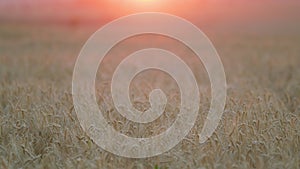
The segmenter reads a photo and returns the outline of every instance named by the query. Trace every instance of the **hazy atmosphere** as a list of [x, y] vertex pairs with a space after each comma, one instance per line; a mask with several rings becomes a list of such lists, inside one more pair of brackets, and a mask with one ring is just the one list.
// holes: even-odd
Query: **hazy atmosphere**
[[[290, 169], [300, 168], [300, 10], [300, 0], [294, 0], [68, 0], [0, 0], [0, 168], [48, 168], [159, 169], [221, 169], [225, 168]], [[214, 64], [210, 67], [200, 60], [195, 50], [177, 39], [150, 33], [135, 35], [120, 41], [107, 52], [97, 70], [95, 82], [90, 88], [78, 87], [83, 91], [82, 95], [74, 93], [74, 71], [78, 65], [77, 59], [81, 56], [87, 70], [96, 64], [83, 49], [85, 42], [99, 29], [117, 18], [139, 12], [164, 12], [184, 18], [202, 30], [210, 41], [201, 51], [204, 55], [209, 52], [212, 45], [217, 52], [212, 57], [218, 54], [220, 64]], [[147, 48], [158, 48], [172, 52], [187, 65], [194, 76], [198, 88], [186, 87], [190, 95], [183, 97], [180, 84], [184, 86], [187, 84], [186, 76], [177, 65], [168, 64], [163, 56], [152, 56], [148, 61], [132, 66], [137, 66], [158, 61], [158, 65], [169, 66], [173, 70], [179, 71], [179, 82], [171, 75], [158, 70], [148, 70], [138, 73], [129, 84], [122, 81], [115, 84], [123, 90], [118, 90], [116, 95], [128, 94], [128, 99], [140, 117], [150, 112], [160, 113], [158, 118], [148, 123], [139, 123], [129, 118], [118, 110], [129, 111], [128, 107], [117, 107], [112, 91], [114, 73], [125, 58], [135, 52]], [[186, 119], [180, 114], [182, 102], [193, 104], [185, 109], [188, 115], [195, 112], [197, 116], [191, 119], [195, 121], [192, 127], [177, 144], [166, 151], [144, 158], [122, 155], [127, 147], [132, 147], [128, 152], [137, 152], [144, 155], [154, 150], [159, 150], [169, 146], [168, 142], [161, 142], [147, 149], [135, 149], [144, 143], [144, 138], [152, 138], [168, 132], [178, 119]], [[144, 25], [128, 22], [114, 29], [110, 29], [98, 40], [103, 46], [97, 44], [93, 46], [97, 52], [113, 41], [113, 36], [131, 29], [144, 27], [163, 28], [189, 36], [192, 31], [186, 31], [185, 27], [168, 27], [167, 23], [159, 23], [154, 17], [143, 20]], [[86, 124], [91, 120], [96, 124], [102, 116], [107, 123], [100, 123], [99, 126], [109, 126], [111, 133], [140, 140], [139, 144], [125, 144], [120, 140], [102, 134], [108, 131]], [[209, 75], [226, 74], [225, 102], [222, 107], [222, 100], [211, 101], [215, 95], [218, 99], [221, 94], [212, 88], [212, 83], [223, 86], [222, 76], [211, 82]], [[74, 98], [82, 98], [89, 89], [94, 90], [96, 107], [89, 104], [83, 105], [83, 114], [78, 113], [78, 107]], [[206, 123], [210, 124], [218, 122], [211, 135], [203, 142], [201, 132]], [[216, 112], [222, 115], [218, 119], [211, 115], [212, 104], [221, 105], [222, 111]], [[100, 110], [101, 116], [89, 116], [91, 111], [95, 107]], [[180, 126], [185, 127], [191, 125], [188, 117]], [[179, 125], [170, 136], [174, 136], [182, 131]], [[108, 140], [109, 146], [101, 146], [101, 140]], [[189, 41], [198, 42], [197, 36], [190, 36]], [[113, 152], [109, 151], [110, 143], [121, 143], [110, 147], [115, 148]], [[99, 130], [98, 140], [91, 134]], [[197, 107], [197, 111], [191, 111], [191, 107]]]
[[299, 28], [299, 12], [300, 2], [296, 0], [268, 0], [260, 1], [256, 0], [252, 1], [248, 0], [189, 0], [185, 1], [175, 0], [163, 0], [159, 1], [153, 0], [40, 0], [0, 0], [0, 19], [6, 21], [36, 21], [44, 23], [55, 22], [84, 23], [91, 23], [102, 24], [118, 17], [138, 12], [165, 12], [181, 16], [191, 21], [195, 24], [202, 26], [221, 26], [238, 27], [238, 29], [258, 29], [266, 26], [270, 29], [275, 30], [284, 28], [294, 29]]

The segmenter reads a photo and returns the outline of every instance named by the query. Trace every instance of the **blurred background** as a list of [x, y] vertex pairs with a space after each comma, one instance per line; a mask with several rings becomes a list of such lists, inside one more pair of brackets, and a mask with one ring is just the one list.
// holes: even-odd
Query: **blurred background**
[[224, 27], [241, 31], [243, 30], [264, 31], [276, 30], [295, 31], [300, 28], [299, 13], [300, 1], [296, 0], [206, 0], [188, 0], [184, 1], [180, 0], [0, 0], [0, 22], [21, 22], [45, 24], [69, 24], [74, 26], [91, 24], [102, 25], [107, 22], [122, 16], [138, 12], [166, 12], [183, 17], [202, 27], [212, 27], [216, 28], [220, 27]]

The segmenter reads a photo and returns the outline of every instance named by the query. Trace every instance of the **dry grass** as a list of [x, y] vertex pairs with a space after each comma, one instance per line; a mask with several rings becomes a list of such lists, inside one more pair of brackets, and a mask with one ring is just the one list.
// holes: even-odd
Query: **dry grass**
[[[186, 138], [172, 150], [159, 156], [146, 159], [129, 159], [115, 156], [103, 150], [93, 143], [81, 129], [72, 105], [71, 86], [73, 64], [82, 45], [92, 31], [62, 27], [33, 27], [18, 25], [8, 25], [2, 24], [0, 30], [0, 168], [174, 168], [300, 168], [300, 56], [300, 35], [275, 33], [263, 34], [229, 34], [208, 32], [221, 56], [225, 67], [228, 83], [228, 96], [224, 116], [218, 128], [212, 137], [203, 145], [198, 144], [197, 132], [201, 129], [206, 112], [209, 107], [209, 83], [202, 67], [193, 66], [192, 55], [184, 57], [198, 75], [201, 88], [201, 106], [197, 123], [194, 128]], [[108, 93], [109, 81], [107, 77], [112, 71], [114, 59], [107, 59], [98, 79], [103, 81], [97, 85], [99, 105], [104, 112], [106, 117], [117, 130], [135, 137], [151, 136], [164, 131], [176, 117], [178, 107], [176, 103], [180, 100], [177, 87], [174, 81], [165, 75], [155, 76], [158, 72], [148, 72], [137, 78], [132, 85], [133, 100], [138, 109], [143, 110], [150, 106], [147, 102], [147, 96], [152, 87], [161, 86], [168, 94], [169, 100], [166, 111], [162, 117], [151, 124], [145, 125], [138, 125], [127, 121], [114, 110]], [[141, 79], [145, 75], [149, 76], [145, 81]], [[164, 47], [174, 48], [173, 44]], [[126, 46], [127, 52], [132, 49]], [[181, 53], [185, 55], [189, 51], [185, 51]], [[117, 55], [117, 52], [110, 55]]]

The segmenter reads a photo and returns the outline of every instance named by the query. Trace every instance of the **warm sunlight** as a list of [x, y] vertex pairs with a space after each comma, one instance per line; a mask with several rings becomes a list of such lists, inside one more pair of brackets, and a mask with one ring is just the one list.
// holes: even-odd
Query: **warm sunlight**
[[143, 3], [146, 2], [144, 3], [148, 2], [147, 3], [151, 2], [155, 2], [156, 1], [157, 2], [159, 0], [133, 0], [139, 3]]
[[159, 0], [129, 0], [132, 5], [137, 7], [144, 8], [154, 8], [159, 6], [163, 4], [163, 1]]
[[141, 2], [147, 2], [152, 1], [154, 0], [137, 0]]
[[300, 34], [300, 0], [125, 0], [0, 0], [0, 169], [21, 168], [64, 168], [69, 169], [108, 168], [127, 169], [142, 168], [159, 169], [188, 168], [192, 169], [217, 168], [263, 168], [268, 169], [293, 168], [300, 169]]

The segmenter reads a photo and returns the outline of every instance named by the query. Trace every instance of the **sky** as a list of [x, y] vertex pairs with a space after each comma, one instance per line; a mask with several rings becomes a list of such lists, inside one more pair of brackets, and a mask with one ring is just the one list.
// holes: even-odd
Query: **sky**
[[261, 24], [270, 25], [274, 24], [277, 26], [287, 25], [294, 26], [298, 25], [300, 13], [299, 10], [300, 4], [300, 0], [0, 0], [0, 21], [9, 21], [44, 22], [42, 23], [59, 22], [82, 23], [93, 22], [104, 23], [122, 16], [139, 12], [165, 12], [183, 17], [197, 24], [208, 25], [217, 24], [246, 25]]

